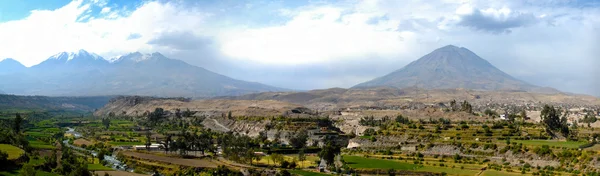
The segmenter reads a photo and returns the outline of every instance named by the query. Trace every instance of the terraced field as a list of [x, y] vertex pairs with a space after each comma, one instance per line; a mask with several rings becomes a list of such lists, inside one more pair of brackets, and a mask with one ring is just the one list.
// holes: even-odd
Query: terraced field
[[0, 144], [0, 151], [2, 151], [8, 153], [8, 159], [11, 160], [19, 158], [20, 156], [24, 154], [24, 151], [21, 149], [15, 146], [10, 145], [6, 144]]

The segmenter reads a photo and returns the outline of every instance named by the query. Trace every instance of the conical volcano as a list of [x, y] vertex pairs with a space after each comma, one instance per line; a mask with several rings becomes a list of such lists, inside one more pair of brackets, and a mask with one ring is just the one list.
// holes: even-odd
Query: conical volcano
[[386, 86], [399, 88], [414, 87], [429, 89], [451, 89], [460, 88], [478, 90], [505, 90], [528, 91], [536, 91], [540, 88], [517, 79], [505, 73], [494, 66], [471, 51], [463, 47], [458, 47], [451, 45], [443, 47], [439, 48], [402, 68], [384, 76], [357, 85], [352, 88], [362, 88]]

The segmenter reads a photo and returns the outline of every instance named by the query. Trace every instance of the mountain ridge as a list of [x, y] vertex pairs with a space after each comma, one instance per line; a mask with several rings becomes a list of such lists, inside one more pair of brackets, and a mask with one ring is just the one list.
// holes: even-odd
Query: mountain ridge
[[11, 58], [7, 58], [5, 59], [0, 61], [0, 74], [3, 74], [18, 73], [28, 68], [24, 66], [24, 65], [17, 61]]
[[136, 52], [121, 56], [111, 62], [98, 55], [82, 50], [70, 53], [62, 52], [52, 56], [38, 64], [25, 69], [20, 75], [0, 74], [0, 79], [9, 81], [0, 84], [4, 91], [13, 94], [61, 96], [93, 96], [116, 95], [134, 95], [166, 97], [170, 96], [203, 97], [238, 95], [269, 91], [281, 91], [288, 90], [259, 83], [234, 79], [176, 59], [171, 59], [157, 52], [149, 54], [144, 54]]

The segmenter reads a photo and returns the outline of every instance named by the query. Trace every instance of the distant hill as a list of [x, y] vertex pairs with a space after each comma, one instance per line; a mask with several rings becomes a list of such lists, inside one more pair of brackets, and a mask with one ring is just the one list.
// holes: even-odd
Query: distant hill
[[518, 91], [541, 92], [550, 92], [554, 93], [559, 91], [551, 88], [542, 88], [517, 79], [498, 69], [488, 62], [466, 48], [449, 45], [444, 47], [437, 49], [400, 69], [381, 77], [357, 85], [352, 88], [362, 88], [386, 86], [391, 87], [402, 88], [413, 87], [429, 89], [447, 89], [462, 88], [476, 90], [505, 90]]
[[5, 59], [0, 61], [0, 74], [9, 74], [18, 73], [23, 71], [27, 68], [26, 67], [17, 61], [13, 59], [9, 58]]
[[[240, 95], [244, 94], [271, 91], [285, 91], [286, 89], [279, 88], [258, 83], [238, 80], [227, 77], [196, 66], [190, 65], [182, 61], [168, 58], [159, 53], [145, 54], [137, 52], [122, 56], [109, 61], [97, 55], [83, 50], [72, 53], [62, 52], [51, 57], [39, 64], [22, 70], [18, 72], [0, 73], [0, 88], [7, 93], [25, 95], [72, 96], [134, 95], [170, 97], [176, 96], [191, 97], [205, 97], [231, 95]], [[14, 63], [10, 62], [15, 68]]]
[[17, 109], [40, 110], [58, 110], [81, 111], [92, 112], [102, 107], [109, 102], [112, 97], [108, 96], [88, 97], [57, 97], [35, 96], [28, 96], [6, 95], [0, 95], [0, 110], [5, 109]]

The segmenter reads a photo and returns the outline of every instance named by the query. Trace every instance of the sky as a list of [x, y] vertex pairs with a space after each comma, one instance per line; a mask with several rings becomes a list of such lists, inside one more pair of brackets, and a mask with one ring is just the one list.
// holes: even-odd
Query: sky
[[600, 96], [600, 27], [600, 0], [508, 0], [504, 1], [488, 0], [450, 0], [432, 1], [410, 0], [345, 0], [337, 1], [315, 0], [304, 1], [222, 0], [122, 1], [112, 0], [41, 0], [37, 1], [11, 0], [0, 0], [0, 59], [12, 58], [27, 66], [38, 64], [56, 53], [83, 49], [100, 55], [108, 59], [136, 51], [146, 53], [159, 52], [170, 58], [181, 60], [236, 79], [259, 82], [288, 89], [303, 90], [337, 87], [347, 88], [397, 70], [437, 48], [450, 44], [467, 48], [514, 77], [536, 85], [556, 88], [563, 91]]

